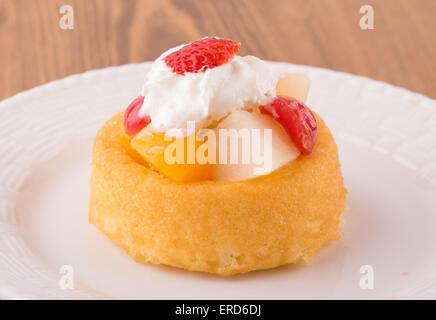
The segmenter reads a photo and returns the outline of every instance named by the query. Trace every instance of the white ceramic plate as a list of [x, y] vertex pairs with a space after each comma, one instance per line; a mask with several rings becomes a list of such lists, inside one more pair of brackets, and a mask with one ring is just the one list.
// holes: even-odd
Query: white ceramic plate
[[[157, 266], [136, 264], [123, 250], [88, 223], [88, 188], [93, 137], [105, 120], [126, 106], [139, 93], [150, 64], [144, 63], [88, 72], [50, 83], [7, 99], [0, 104], [0, 298], [58, 298], [222, 299], [364, 298], [436, 298], [436, 101], [380, 82], [333, 71], [288, 64], [273, 64], [282, 70], [307, 73], [312, 81], [308, 104], [324, 117], [336, 137], [346, 185], [349, 191], [347, 203], [353, 213], [346, 214], [342, 240], [323, 249], [311, 265], [301, 264], [227, 278]], [[362, 290], [359, 285], [361, 265], [371, 265], [374, 273], [374, 290]], [[59, 285], [62, 275], [58, 272], [63, 265], [73, 266], [75, 290], [62, 290]]]

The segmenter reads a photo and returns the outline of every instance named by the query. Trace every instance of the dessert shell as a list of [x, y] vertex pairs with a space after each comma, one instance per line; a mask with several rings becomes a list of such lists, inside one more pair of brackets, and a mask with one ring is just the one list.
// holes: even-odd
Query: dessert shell
[[346, 192], [343, 182], [336, 144], [329, 130], [319, 116], [315, 115], [318, 122], [318, 136], [312, 154], [308, 156], [302, 156], [268, 175], [249, 180], [229, 182], [223, 181], [204, 181], [188, 183], [175, 183], [142, 162], [127, 145], [123, 136], [122, 112], [106, 122], [98, 132], [93, 146], [89, 217], [91, 222], [111, 239], [122, 246], [136, 261], [173, 266], [194, 271], [201, 271], [226, 276], [262, 269], [267, 269], [304, 260], [310, 262], [316, 253], [325, 245], [340, 238], [340, 227], [345, 206]]

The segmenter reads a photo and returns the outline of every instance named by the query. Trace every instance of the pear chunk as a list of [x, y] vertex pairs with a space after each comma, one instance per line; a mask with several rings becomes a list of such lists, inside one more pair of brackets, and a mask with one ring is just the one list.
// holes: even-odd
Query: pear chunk
[[[234, 111], [214, 129], [217, 139], [216, 147], [217, 149], [217, 163], [214, 167], [213, 172], [213, 179], [223, 181], [237, 181], [249, 179], [268, 174], [297, 158], [301, 154], [281, 125], [270, 116], [256, 111], [251, 112], [239, 110]], [[228, 133], [232, 130], [236, 130], [240, 133], [234, 141], [237, 141], [237, 152], [237, 163], [231, 163], [231, 146], [232, 140], [228, 136], [224, 136], [222, 129]], [[256, 153], [252, 150], [255, 148], [254, 144], [258, 144], [261, 157], [256, 158]], [[271, 141], [264, 133], [264, 129], [270, 129], [271, 137]], [[222, 156], [223, 150], [220, 146], [227, 145], [226, 154]], [[253, 134], [253, 129], [258, 129], [259, 134]], [[243, 157], [250, 160], [244, 162]], [[224, 158], [226, 163], [221, 163]], [[241, 133], [245, 131], [245, 135]], [[270, 147], [266, 146], [270, 143]]]
[[307, 98], [310, 85], [310, 80], [305, 74], [287, 73], [284, 77], [279, 80], [276, 87], [276, 92], [277, 96], [285, 96], [293, 98], [301, 102], [306, 103]]

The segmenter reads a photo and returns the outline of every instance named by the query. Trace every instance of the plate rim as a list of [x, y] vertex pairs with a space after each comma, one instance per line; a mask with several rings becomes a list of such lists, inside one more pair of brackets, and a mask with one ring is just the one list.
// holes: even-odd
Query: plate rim
[[[100, 76], [105, 73], [118, 72], [122, 72], [128, 69], [145, 68], [150, 66], [152, 61], [137, 63], [131, 63], [118, 66], [112, 66], [99, 69], [94, 69], [86, 71], [82, 73], [73, 74], [66, 77], [48, 82], [15, 94], [1, 101], [0, 102], [0, 113], [9, 107], [20, 102], [20, 100], [28, 99], [35, 95], [43, 93], [44, 90], [55, 90], [60, 86], [64, 87], [73, 86], [84, 77], [89, 78]], [[422, 102], [436, 105], [436, 100], [423, 94], [414, 92], [408, 89], [393, 85], [389, 83], [346, 72], [333, 70], [326, 68], [315, 67], [306, 65], [295, 64], [287, 62], [271, 61], [264, 60], [271, 64], [307, 69], [316, 72], [322, 72], [353, 79], [358, 82], [363, 81], [395, 91], [400, 92], [416, 99]], [[37, 294], [29, 292], [24, 293], [5, 287], [0, 283], [0, 298], [7, 299], [15, 299], [26, 298], [37, 299], [40, 297]], [[90, 296], [84, 292], [83, 298], [95, 298], [96, 291], [94, 289]], [[70, 297], [78, 297], [75, 292]], [[423, 106], [420, 102], [418, 107], [423, 108]], [[0, 271], [0, 279], [2, 279], [2, 271]], [[0, 244], [3, 242], [0, 238]], [[436, 287], [436, 283], [433, 285]], [[103, 295], [101, 298], [105, 298]]]

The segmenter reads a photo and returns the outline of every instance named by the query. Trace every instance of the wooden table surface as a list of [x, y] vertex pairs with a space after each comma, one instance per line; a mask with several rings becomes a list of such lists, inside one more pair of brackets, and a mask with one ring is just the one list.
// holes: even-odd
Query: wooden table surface
[[[156, 59], [162, 51], [170, 47], [211, 35], [242, 41], [241, 55], [252, 54], [264, 59], [293, 62], [349, 72], [385, 81], [436, 98], [436, 0], [136, 0], [0, 0], [0, 100], [22, 91], [58, 78], [92, 69]], [[375, 30], [363, 30], [358, 26], [361, 15], [358, 9], [365, 4], [373, 5], [375, 25]], [[74, 8], [74, 30], [63, 30], [59, 27], [60, 7], [66, 3]]]

